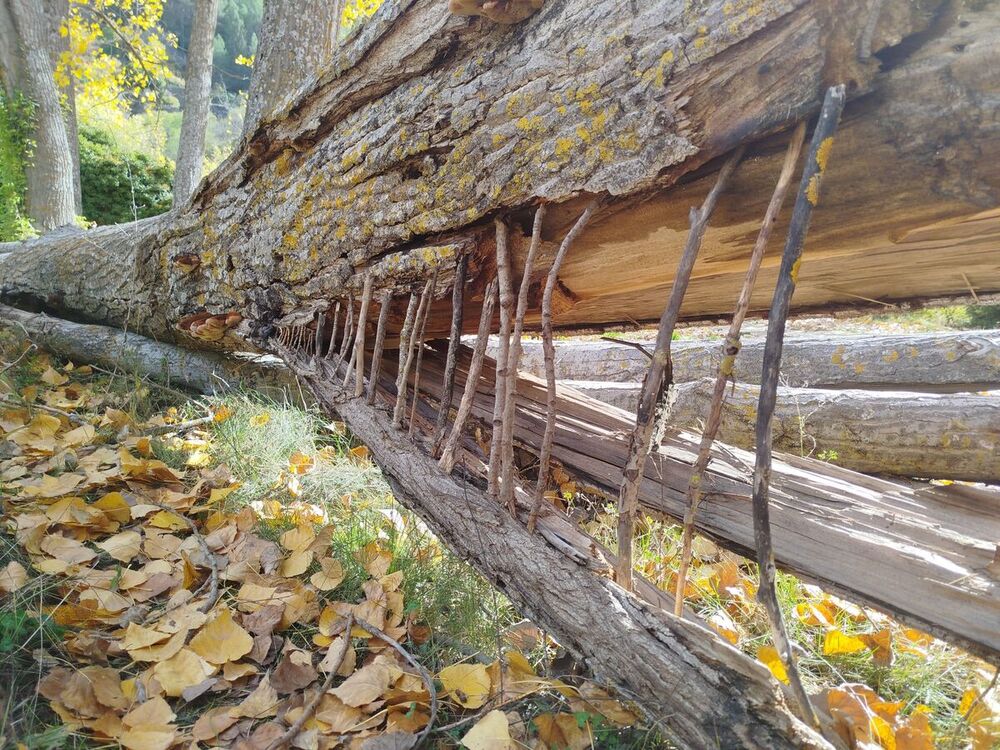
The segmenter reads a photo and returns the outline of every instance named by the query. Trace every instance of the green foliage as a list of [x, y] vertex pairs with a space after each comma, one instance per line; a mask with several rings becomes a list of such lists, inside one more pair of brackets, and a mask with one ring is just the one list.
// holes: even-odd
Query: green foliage
[[7, 655], [20, 651], [29, 651], [44, 644], [58, 641], [62, 638], [63, 629], [56, 625], [48, 618], [40, 619], [31, 615], [24, 609], [6, 609], [0, 610], [0, 654]]
[[20, 240], [33, 234], [31, 226], [25, 214], [24, 199], [26, 186], [25, 177], [25, 162], [32, 150], [31, 129], [34, 105], [28, 98], [18, 93], [12, 99], [0, 88], [0, 241]]
[[110, 133], [91, 127], [82, 127], [80, 133], [80, 159], [83, 211], [87, 218], [100, 224], [115, 224], [156, 215], [169, 210], [172, 200], [173, 168], [167, 160], [142, 153], [128, 151], [120, 147]]

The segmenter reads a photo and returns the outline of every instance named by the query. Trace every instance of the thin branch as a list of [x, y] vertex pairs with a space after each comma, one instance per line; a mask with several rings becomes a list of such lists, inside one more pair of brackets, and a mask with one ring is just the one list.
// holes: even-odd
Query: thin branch
[[538, 517], [544, 502], [544, 495], [548, 478], [553, 438], [555, 433], [556, 403], [555, 355], [554, 350], [552, 324], [552, 300], [558, 280], [558, 273], [570, 247], [589, 222], [599, 205], [599, 199], [594, 199], [588, 205], [563, 240], [549, 270], [544, 288], [541, 313], [542, 317], [542, 332], [547, 388], [547, 400], [546, 423], [539, 458], [538, 475], [532, 507], [529, 515], [528, 526], [529, 534], [534, 532]]
[[268, 746], [266, 750], [278, 750], [283, 747], [292, 745], [302, 729], [315, 713], [323, 697], [332, 686], [334, 680], [343, 663], [350, 648], [351, 634], [355, 620], [352, 612], [348, 617], [344, 635], [344, 644], [333, 667], [329, 672], [322, 686], [303, 707], [302, 713], [283, 735], [277, 738]]
[[655, 434], [664, 420], [656, 411], [667, 412], [662, 403], [667, 399], [671, 378], [670, 349], [673, 332], [708, 222], [720, 195], [742, 157], [744, 148], [740, 147], [730, 157], [721, 169], [716, 181], [700, 209], [691, 209], [689, 235], [677, 270], [669, 299], [661, 317], [653, 357], [644, 379], [638, 403], [636, 424], [629, 438], [627, 455], [618, 502], [618, 561], [615, 580], [626, 590], [632, 591], [632, 542], [638, 511], [638, 492], [646, 460]]
[[355, 397], [360, 397], [364, 391], [364, 352], [367, 320], [372, 294], [374, 274], [370, 272], [365, 279], [362, 296], [361, 310], [359, 317], [360, 322], [355, 350], [356, 368]]
[[338, 365], [343, 362], [345, 356], [350, 342], [353, 336], [354, 324], [354, 300], [353, 293], [350, 293], [348, 298], [345, 325], [343, 337], [338, 355]]
[[600, 340], [633, 348], [639, 351], [649, 359], [652, 360], [653, 355], [643, 344], [622, 339], [618, 339], [607, 335], [603, 335]]
[[27, 400], [21, 399], [7, 395], [0, 395], [0, 403], [5, 403], [26, 408], [30, 411], [32, 409], [37, 409], [58, 416], [64, 417], [72, 423], [81, 426], [91, 424], [85, 419], [75, 414], [53, 407], [43, 404], [27, 402]]
[[430, 283], [430, 296], [420, 323], [416, 341], [416, 358], [414, 370], [413, 397], [410, 414], [410, 419], [408, 431], [408, 437], [412, 439], [415, 427], [415, 420], [419, 395], [419, 390], [426, 329], [438, 277], [439, 270], [436, 266], [433, 271]]
[[450, 474], [454, 467], [456, 452], [466, 421], [472, 409], [475, 394], [482, 368], [488, 343], [497, 291], [498, 281], [494, 278], [486, 287], [477, 335], [465, 386], [459, 408], [450, 434], [443, 449], [439, 464], [442, 470]]
[[675, 595], [675, 615], [682, 616], [687, 576], [691, 561], [694, 527], [698, 509], [703, 496], [702, 481], [710, 460], [712, 446], [720, 428], [727, 384], [731, 380], [736, 358], [741, 346], [741, 329], [749, 308], [759, 270], [778, 215], [783, 205], [794, 175], [805, 137], [806, 127], [803, 121], [795, 130], [788, 145], [783, 165], [754, 246], [747, 271], [730, 327], [722, 347], [722, 357], [714, 385], [709, 412], [687, 489], [688, 505], [684, 520], [680, 568], [678, 573]]
[[29, 340], [28, 345], [14, 360], [4, 366], [0, 371], [0, 377], [13, 368], [18, 364], [32, 351], [36, 350], [37, 346]]
[[437, 458], [446, 435], [446, 430], [454, 396], [455, 378], [458, 351], [461, 345], [461, 336], [464, 319], [464, 289], [468, 273], [469, 255], [465, 254], [459, 259], [456, 268], [452, 299], [452, 316], [448, 348], [444, 373], [442, 395], [432, 443], [431, 455]]
[[406, 401], [407, 375], [406, 362], [409, 358], [410, 340], [417, 312], [417, 303], [418, 297], [416, 292], [411, 292], [402, 329], [400, 333], [398, 352], [398, 369], [396, 383], [397, 390], [396, 399], [393, 415], [393, 425], [401, 429]]
[[313, 354], [314, 358], [319, 358], [322, 354], [323, 332], [325, 330], [326, 322], [326, 311], [321, 311], [318, 315], [316, 323], [316, 328], [313, 345], [314, 349]]
[[760, 575], [757, 597], [767, 612], [776, 648], [784, 663], [791, 687], [805, 720], [816, 729], [819, 723], [802, 683], [777, 599], [776, 586], [776, 573], [769, 515], [769, 489], [772, 453], [772, 428], [785, 328], [792, 296], [794, 292], [804, 243], [814, 206], [819, 202], [819, 191], [845, 100], [845, 86], [839, 85], [828, 89], [812, 141], [809, 156], [803, 171], [798, 194], [789, 228], [768, 320], [768, 329], [764, 351], [756, 427], [756, 460], [753, 485], [753, 510], [754, 532]]
[[[509, 249], [509, 231], [505, 222], [500, 219], [495, 219], [497, 276], [499, 284], [499, 346], [496, 362], [492, 431], [488, 467], [488, 491], [491, 496], [500, 498], [500, 477], [503, 460], [503, 427], [502, 423], [508, 383], [507, 375], [514, 302], [511, 275], [511, 263]], [[508, 506], [512, 512], [515, 508]]]
[[336, 338], [341, 304], [338, 299], [335, 304], [335, 305], [331, 331], [327, 351], [325, 355], [325, 359], [329, 360], [334, 356], [335, 350]]
[[512, 511], [515, 507], [514, 488], [514, 457], [513, 452], [517, 373], [522, 352], [522, 337], [525, 317], [527, 312], [529, 287], [535, 259], [541, 243], [541, 236], [546, 207], [543, 202], [536, 210], [533, 225], [532, 236], [526, 256], [517, 298], [510, 349], [508, 357], [504, 407], [502, 421], [502, 436], [501, 499]]
[[366, 402], [373, 406], [375, 400], [377, 384], [381, 368], [388, 317], [391, 305], [391, 292], [387, 290], [382, 294], [371, 368]]

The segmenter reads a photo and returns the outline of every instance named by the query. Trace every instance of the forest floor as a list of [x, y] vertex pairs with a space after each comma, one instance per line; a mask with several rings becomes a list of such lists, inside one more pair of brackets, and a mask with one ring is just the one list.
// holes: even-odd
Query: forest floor
[[[12, 339], [0, 343], [0, 496], [4, 505], [0, 552], [0, 747], [31, 748], [123, 747], [140, 750], [192, 747], [266, 748], [301, 723], [294, 747], [403, 748], [427, 730], [433, 747], [637, 750], [669, 746], [659, 732], [610, 695], [549, 637], [522, 618], [482, 577], [443, 548], [419, 520], [396, 503], [365, 448], [295, 395], [276, 402], [246, 391], [207, 399], [179, 392], [123, 372], [106, 372], [57, 360]], [[993, 674], [984, 663], [868, 608], [861, 608], [784, 574], [778, 588], [808, 688], [829, 711], [849, 746], [863, 748], [992, 748], [1000, 737], [997, 706], [984, 691]], [[756, 599], [755, 565], [700, 538], [687, 596], [692, 606], [722, 637], [784, 677]], [[673, 592], [679, 545], [678, 527], [647, 520], [638, 543], [637, 564], [649, 579]], [[562, 500], [597, 537], [614, 546], [614, 506], [582, 495], [567, 483]]]

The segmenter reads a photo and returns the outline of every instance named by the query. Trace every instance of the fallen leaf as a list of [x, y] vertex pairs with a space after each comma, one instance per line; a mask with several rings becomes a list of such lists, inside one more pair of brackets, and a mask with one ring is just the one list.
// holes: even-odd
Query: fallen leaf
[[246, 717], [252, 719], [261, 719], [276, 715], [278, 704], [280, 700], [277, 691], [271, 686], [269, 677], [265, 675], [255, 690], [247, 696], [240, 705], [230, 709], [231, 715], [237, 717]]
[[322, 570], [313, 574], [310, 579], [311, 583], [318, 589], [322, 591], [329, 591], [335, 589], [343, 582], [345, 575], [342, 564], [338, 560], [331, 558], [324, 558], [319, 561]]
[[476, 709], [482, 707], [489, 696], [491, 683], [485, 664], [455, 664], [441, 670], [438, 677], [443, 686], [446, 696], [468, 709]]
[[271, 684], [279, 694], [286, 693], [291, 693], [304, 688], [315, 681], [318, 674], [312, 663], [310, 655], [302, 651], [296, 650], [286, 653], [271, 674]]
[[192, 639], [189, 645], [192, 651], [213, 664], [219, 664], [238, 660], [250, 652], [253, 647], [253, 639], [250, 634], [234, 621], [231, 612], [228, 608], [223, 608], [216, 618], [203, 627]]
[[864, 640], [844, 633], [836, 629], [827, 632], [824, 639], [823, 652], [824, 655], [832, 655], [851, 654], [865, 650], [867, 646]]
[[563, 750], [586, 750], [591, 747], [590, 733], [584, 731], [573, 714], [559, 713], [557, 714], [542, 714], [534, 718], [534, 722], [538, 730], [538, 736], [548, 747]]
[[169, 697], [179, 697], [186, 688], [200, 683], [215, 672], [215, 668], [199, 655], [189, 648], [182, 648], [171, 658], [156, 664], [153, 668], [153, 675]]
[[481, 719], [462, 737], [461, 742], [468, 750], [512, 750], [516, 747], [511, 737], [509, 721], [504, 713], [499, 710], [492, 710]]
[[762, 663], [766, 665], [776, 679], [785, 684], [789, 684], [789, 679], [784, 664], [774, 646], [763, 646], [758, 650], [757, 657]]
[[329, 691], [340, 699], [346, 706], [356, 707], [366, 705], [380, 698], [388, 689], [390, 682], [390, 671], [383, 664], [369, 664], [348, 677], [340, 686]]
[[0, 592], [5, 593], [11, 593], [18, 590], [26, 584], [29, 579], [27, 571], [20, 563], [15, 560], [8, 563], [0, 572]]
[[134, 531], [125, 531], [96, 543], [97, 547], [103, 550], [114, 559], [124, 563], [128, 563], [139, 554], [142, 538], [140, 534]]

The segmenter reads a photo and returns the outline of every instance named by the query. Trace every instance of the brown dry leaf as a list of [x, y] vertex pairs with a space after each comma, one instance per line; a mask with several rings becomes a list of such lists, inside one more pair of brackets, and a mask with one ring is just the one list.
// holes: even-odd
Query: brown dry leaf
[[339, 734], [355, 731], [364, 719], [364, 715], [360, 709], [348, 705], [334, 695], [328, 693], [323, 695], [314, 717], [327, 726], [330, 733]]
[[302, 524], [283, 533], [279, 540], [282, 546], [291, 552], [298, 552], [306, 549], [315, 541], [316, 535], [314, 528], [310, 525], [306, 524]]
[[437, 677], [443, 685], [445, 696], [455, 701], [465, 708], [472, 709], [477, 709], [483, 706], [489, 696], [491, 687], [491, 681], [485, 665], [479, 664], [455, 664], [441, 670]]
[[247, 696], [241, 704], [230, 709], [231, 715], [237, 717], [246, 717], [252, 719], [260, 719], [275, 716], [277, 712], [278, 704], [280, 700], [277, 691], [271, 686], [269, 677], [265, 675], [255, 690]]
[[250, 634], [234, 621], [231, 612], [228, 608], [223, 608], [216, 618], [201, 629], [192, 639], [189, 645], [192, 651], [208, 661], [219, 664], [238, 660], [250, 652], [253, 647], [253, 639]]
[[392, 557], [390, 553], [384, 549], [377, 541], [373, 541], [363, 547], [354, 553], [354, 557], [365, 569], [373, 578], [380, 579], [387, 574], [392, 561]]
[[345, 704], [352, 707], [358, 707], [371, 703], [381, 697], [389, 687], [391, 676], [389, 669], [381, 664], [370, 664], [357, 671], [349, 677], [338, 687], [329, 691]]
[[313, 554], [310, 550], [303, 550], [294, 552], [282, 561], [279, 570], [279, 575], [287, 578], [296, 577], [304, 573], [309, 567], [312, 562]]
[[508, 717], [501, 710], [493, 710], [488, 713], [473, 726], [461, 739], [462, 745], [470, 750], [513, 750], [516, 746], [510, 734], [510, 727]]
[[538, 731], [538, 737], [550, 748], [558, 748], [562, 750], [585, 750], [591, 747], [590, 733], [581, 728], [573, 714], [563, 713], [556, 714], [543, 714], [535, 717], [534, 722]]
[[29, 579], [27, 571], [20, 563], [15, 560], [8, 563], [0, 572], [0, 592], [8, 594], [18, 590], [26, 584]]
[[82, 475], [70, 473], [64, 473], [56, 477], [46, 474], [42, 475], [39, 479], [21, 482], [22, 490], [20, 494], [23, 497], [32, 497], [46, 499], [64, 496], [74, 491], [87, 477]]
[[199, 716], [192, 729], [192, 737], [195, 741], [204, 742], [211, 740], [237, 723], [239, 717], [231, 716], [231, 706], [217, 706], [209, 709]]
[[587, 681], [582, 684], [579, 689], [580, 699], [588, 708], [588, 713], [600, 713], [613, 724], [619, 727], [626, 727], [635, 724], [639, 719], [638, 715], [627, 709], [624, 705], [595, 683]]
[[76, 540], [57, 535], [52, 535], [45, 538], [40, 545], [41, 550], [55, 558], [71, 564], [81, 564], [89, 562], [97, 556], [95, 552]]
[[311, 656], [303, 651], [294, 650], [286, 653], [271, 674], [271, 684], [279, 694], [291, 693], [306, 687], [315, 681], [318, 674], [312, 663]]
[[215, 672], [217, 668], [213, 666], [199, 655], [189, 648], [182, 648], [171, 658], [156, 664], [153, 668], [153, 674], [169, 697], [179, 697], [185, 689], [200, 683]]
[[896, 731], [895, 736], [896, 750], [934, 750], [934, 736], [927, 713], [921, 711], [916, 711], [908, 717]]
[[95, 544], [96, 546], [106, 552], [114, 559], [124, 563], [128, 563], [139, 554], [142, 538], [140, 534], [134, 531], [124, 531]]
[[122, 718], [122, 724], [126, 728], [118, 739], [122, 746], [131, 750], [166, 750], [173, 745], [176, 738], [176, 728], [170, 724], [176, 716], [162, 697], [154, 697], [136, 707]]
[[53, 367], [49, 366], [42, 374], [40, 377], [41, 381], [52, 386], [61, 386], [69, 381], [69, 376], [58, 372]]
[[342, 564], [338, 560], [331, 558], [324, 558], [319, 561], [322, 570], [316, 573], [311, 576], [310, 580], [314, 586], [321, 591], [328, 591], [336, 589], [344, 580], [345, 576]]
[[884, 628], [873, 633], [859, 636], [865, 643], [868, 648], [873, 652], [872, 657], [874, 662], [881, 666], [890, 666], [893, 661], [892, 638], [891, 632], [889, 628]]

